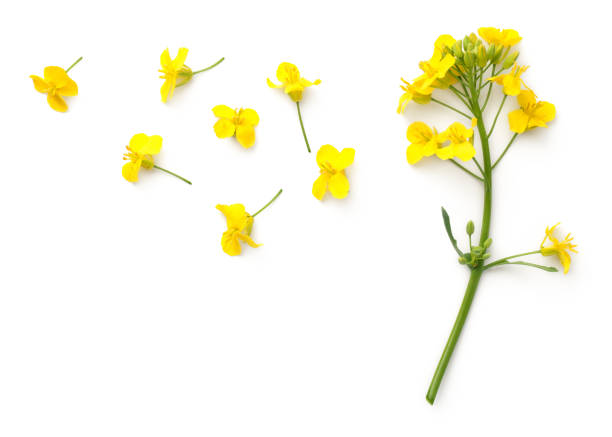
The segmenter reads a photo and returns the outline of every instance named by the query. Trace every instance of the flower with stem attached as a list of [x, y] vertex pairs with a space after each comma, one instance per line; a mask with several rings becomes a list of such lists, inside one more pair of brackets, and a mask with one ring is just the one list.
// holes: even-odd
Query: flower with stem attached
[[522, 37], [518, 33], [518, 32], [512, 29], [499, 29], [492, 27], [482, 27], [478, 29], [478, 34], [486, 41], [490, 44], [493, 44], [505, 47], [510, 47], [516, 44], [521, 41]]
[[521, 75], [530, 67], [526, 66], [519, 66], [515, 63], [510, 72], [492, 77], [487, 80], [503, 85], [503, 91], [505, 95], [512, 96], [517, 96], [521, 91], [521, 87], [524, 83], [521, 78]]
[[185, 62], [188, 52], [188, 48], [180, 48], [176, 57], [171, 59], [168, 48], [162, 52], [160, 60], [161, 64], [161, 69], [157, 71], [163, 74], [159, 77], [165, 80], [160, 90], [162, 102], [167, 102], [167, 100], [173, 96], [174, 89], [184, 85], [191, 80], [193, 76], [200, 73], [211, 69], [221, 63], [225, 58], [222, 58], [211, 66], [194, 72], [190, 67], [186, 66]]
[[428, 104], [431, 100], [431, 95], [434, 89], [432, 86], [424, 86], [425, 78], [422, 76], [413, 81], [412, 83], [408, 82], [402, 78], [404, 85], [400, 85], [400, 88], [405, 92], [400, 98], [397, 113], [401, 114], [409, 102], [413, 101], [419, 104]]
[[555, 117], [556, 113], [555, 106], [548, 102], [538, 101], [534, 92], [528, 88], [520, 92], [517, 98], [520, 108], [509, 113], [508, 115], [510, 130], [518, 134], [520, 134], [530, 129], [537, 127], [547, 127], [546, 123], [552, 121]]
[[[579, 253], [575, 249], [577, 245], [570, 243], [574, 240], [568, 232], [567, 236], [560, 242], [553, 234], [555, 230], [560, 223], [558, 223], [551, 227], [547, 227], [545, 231], [545, 236], [541, 244], [541, 253], [545, 256], [557, 255], [563, 267], [565, 275], [569, 271], [571, 260], [569, 252]], [[548, 240], [550, 244], [545, 246]]]
[[323, 145], [316, 154], [316, 160], [320, 170], [320, 175], [315, 181], [313, 185], [312, 192], [315, 198], [321, 201], [328, 190], [334, 198], [341, 199], [345, 198], [348, 194], [350, 186], [349, 182], [345, 174], [345, 169], [353, 163], [355, 152], [354, 148], [345, 148], [340, 152], [334, 147], [330, 145]]
[[214, 115], [220, 119], [215, 123], [214, 128], [215, 133], [218, 138], [227, 138], [235, 135], [239, 143], [245, 148], [249, 148], [254, 145], [255, 139], [255, 127], [259, 122], [259, 117], [256, 111], [252, 109], [245, 109], [241, 108], [236, 110], [224, 105], [217, 105], [212, 110]]
[[31, 75], [35, 89], [41, 93], [47, 94], [47, 100], [50, 107], [56, 111], [61, 112], [67, 112], [68, 106], [63, 97], [68, 96], [76, 96], [78, 92], [77, 84], [68, 76], [68, 72], [84, 58], [80, 57], [66, 70], [60, 67], [54, 66], [49, 66], [44, 69], [43, 78], [35, 75]]
[[221, 245], [224, 252], [232, 257], [240, 254], [242, 250], [240, 242], [245, 242], [251, 247], [255, 248], [260, 246], [250, 236], [255, 216], [256, 216], [265, 209], [282, 193], [282, 188], [265, 206], [252, 215], [246, 212], [244, 205], [240, 204], [224, 205], [218, 204], [215, 208], [223, 213], [226, 218], [227, 225], [227, 229], [223, 234], [221, 240]]
[[306, 134], [301, 114], [300, 103], [302, 99], [304, 89], [314, 85], [318, 85], [322, 82], [318, 79], [312, 82], [300, 76], [300, 73], [297, 67], [291, 63], [283, 62], [278, 66], [276, 74], [277, 78], [280, 82], [280, 84], [274, 84], [268, 77], [267, 83], [270, 88], [284, 88], [284, 92], [296, 103], [299, 120], [304, 139], [309, 153], [311, 152], [308, 140]]
[[125, 179], [130, 182], [137, 182], [140, 169], [144, 168], [149, 170], [154, 168], [163, 171], [176, 177], [191, 185], [190, 181], [170, 171], [155, 165], [153, 156], [160, 152], [162, 145], [162, 138], [157, 135], [149, 136], [143, 133], [140, 133], [133, 136], [129, 144], [126, 148], [128, 152], [124, 154], [123, 160], [127, 161], [122, 168], [122, 174]]
[[425, 122], [414, 122], [408, 127], [406, 135], [410, 144], [407, 148], [406, 155], [408, 162], [412, 165], [417, 163], [424, 157], [428, 157], [434, 155], [442, 146], [447, 141], [444, 135], [438, 133], [435, 128], [430, 128]]

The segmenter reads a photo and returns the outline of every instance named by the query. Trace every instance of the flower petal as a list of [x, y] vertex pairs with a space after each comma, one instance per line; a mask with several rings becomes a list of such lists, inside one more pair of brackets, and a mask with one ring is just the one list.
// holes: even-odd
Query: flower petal
[[236, 137], [238, 141], [243, 147], [248, 148], [253, 146], [255, 142], [255, 131], [253, 125], [239, 125], [236, 130]]
[[276, 75], [278, 80], [282, 83], [285, 84], [291, 83], [295, 83], [299, 81], [300, 75], [298, 68], [294, 65], [290, 63], [284, 62], [278, 66]]
[[350, 186], [347, 178], [343, 172], [334, 174], [330, 179], [328, 187], [330, 192], [335, 198], [340, 199], [345, 198], [348, 194]]
[[242, 241], [246, 242], [250, 247], [256, 248], [261, 246], [261, 244], [259, 244], [255, 243], [253, 239], [249, 236], [243, 233], [237, 233], [237, 238]]
[[316, 160], [318, 164], [321, 168], [330, 164], [335, 161], [339, 154], [337, 149], [331, 145], [322, 145], [318, 152], [317, 151]]
[[232, 119], [236, 116], [236, 112], [231, 108], [225, 105], [217, 105], [212, 109], [213, 113], [216, 117], [223, 118]]
[[330, 174], [324, 171], [315, 181], [312, 189], [312, 193], [317, 200], [322, 200], [327, 190], [328, 184], [330, 178]]
[[237, 237], [238, 232], [234, 229], [229, 229], [222, 234], [221, 243], [222, 248], [225, 253], [231, 256], [236, 256], [241, 254], [241, 247], [238, 240], [238, 235]]
[[224, 205], [218, 204], [215, 208], [223, 213], [226, 218], [228, 228], [234, 228], [241, 229], [245, 227], [247, 220], [247, 216], [244, 205], [240, 204]]
[[330, 162], [334, 170], [339, 171], [343, 170], [349, 166], [354, 162], [355, 150], [352, 148], [345, 148]]
[[54, 94], [48, 94], [47, 97], [48, 104], [52, 107], [51, 108], [59, 112], [65, 112], [69, 109], [65, 101], [60, 95]]
[[510, 130], [516, 133], [520, 134], [524, 132], [527, 128], [529, 121], [529, 117], [522, 109], [518, 109], [509, 113], [508, 116]]
[[49, 90], [51, 86], [47, 83], [40, 77], [35, 75], [31, 75], [30, 77], [33, 81], [34, 86], [37, 91], [42, 93], [46, 93]]
[[169, 49], [167, 47], [162, 53], [160, 59], [161, 67], [166, 68], [170, 66], [172, 62], [172, 60], [169, 53]]
[[416, 143], [407, 146], [406, 154], [407, 160], [409, 164], [413, 165], [420, 161], [423, 157], [423, 145]]
[[44, 69], [44, 80], [48, 83], [53, 84], [56, 88], [60, 88], [66, 85], [70, 79], [63, 68], [55, 66], [49, 66]]
[[164, 82], [160, 90], [162, 102], [167, 102], [168, 98], [172, 97], [176, 82], [176, 78], [172, 77], [168, 77]]
[[64, 86], [60, 87], [57, 88], [57, 93], [63, 96], [77, 96], [78, 94], [78, 87], [75, 81], [68, 77], [68, 80]]
[[162, 145], [162, 137], [158, 135], [146, 136], [146, 142], [141, 145], [140, 149], [140, 153], [147, 155], [155, 155], [159, 153], [161, 149]]
[[122, 170], [122, 174], [125, 179], [130, 182], [138, 182], [138, 173], [141, 166], [141, 160], [137, 160], [136, 162], [130, 161], [124, 164]]
[[248, 109], [241, 109], [239, 112], [239, 124], [248, 124], [254, 126], [258, 125], [259, 123], [259, 117], [256, 111], [252, 109], [246, 108]]
[[214, 128], [215, 133], [218, 138], [227, 138], [233, 136], [235, 132], [235, 127], [234, 122], [226, 118], [221, 118], [215, 123]]
[[173, 66], [175, 70], [179, 70], [184, 64], [188, 53], [188, 49], [186, 48], [179, 48], [178, 53], [176, 57], [172, 62], [172, 66]]

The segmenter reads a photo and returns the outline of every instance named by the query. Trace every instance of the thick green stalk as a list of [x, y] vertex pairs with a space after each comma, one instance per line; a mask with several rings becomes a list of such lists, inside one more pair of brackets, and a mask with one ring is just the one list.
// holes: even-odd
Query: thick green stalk
[[[426, 398], [430, 405], [434, 403], [438, 390], [466, 320], [478, 286], [483, 271], [479, 265], [471, 271], [469, 280], [461, 306], [454, 325], [438, 365], [431, 382]], [[491, 218], [492, 196], [492, 169], [488, 138], [482, 115], [481, 108], [479, 102], [479, 93], [476, 89], [476, 85], [473, 81], [470, 85], [472, 103], [472, 111], [477, 120], [477, 126], [481, 142], [483, 158], [484, 195], [483, 208], [483, 215], [481, 229], [479, 246], [483, 246], [485, 242], [489, 237]]]

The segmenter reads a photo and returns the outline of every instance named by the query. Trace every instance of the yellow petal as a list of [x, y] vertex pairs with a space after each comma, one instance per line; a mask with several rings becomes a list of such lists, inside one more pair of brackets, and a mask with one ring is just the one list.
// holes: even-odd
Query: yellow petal
[[233, 136], [235, 132], [235, 127], [234, 122], [230, 120], [225, 118], [221, 118], [215, 123], [214, 128], [215, 133], [218, 138], [227, 138]]
[[521, 91], [517, 97], [517, 100], [519, 104], [522, 108], [526, 108], [530, 105], [532, 105], [536, 103], [536, 98], [535, 94], [532, 90], [528, 89], [526, 89]]
[[564, 270], [564, 274], [567, 274], [569, 270], [571, 261], [570, 255], [566, 252], [560, 249], [557, 253], [558, 255]]
[[122, 174], [125, 179], [130, 182], [138, 182], [138, 174], [141, 164], [141, 160], [137, 160], [136, 162], [129, 161], [125, 163], [122, 169]]
[[475, 156], [476, 152], [475, 148], [473, 146], [471, 142], [465, 142], [460, 144], [455, 144], [452, 146], [454, 155], [464, 162], [471, 160]]
[[430, 140], [433, 136], [433, 132], [428, 125], [423, 122], [414, 122], [408, 127], [407, 132], [407, 139], [412, 143], [425, 143]]
[[323, 145], [317, 153], [316, 158], [318, 165], [322, 168], [329, 165], [337, 158], [339, 154], [338, 150], [334, 147], [330, 145]]
[[50, 88], [50, 85], [44, 81], [41, 77], [35, 75], [31, 75], [30, 77], [33, 81], [34, 86], [37, 91], [42, 93], [46, 93]]
[[176, 78], [172, 77], [171, 77], [167, 79], [166, 79], [163, 84], [160, 91], [161, 92], [161, 96], [162, 102], [166, 103], [168, 99], [172, 97], [176, 82]]
[[343, 170], [349, 166], [354, 162], [355, 150], [352, 148], [345, 148], [330, 162], [334, 170], [339, 171]]
[[535, 110], [533, 112], [533, 117], [538, 119], [545, 123], [552, 121], [555, 118], [556, 112], [555, 106], [553, 104], [546, 102], [539, 102], [536, 106]]
[[452, 159], [454, 156], [454, 147], [452, 146], [448, 146], [446, 147], [438, 148], [435, 152], [436, 156], [440, 159], [445, 160]]
[[63, 68], [55, 66], [49, 66], [44, 69], [44, 81], [53, 85], [57, 88], [60, 88], [66, 85], [70, 80], [70, 79]]
[[253, 125], [242, 125], [237, 127], [236, 132], [236, 137], [238, 141], [243, 147], [248, 148], [252, 147], [255, 142], [255, 131]]
[[63, 96], [74, 96], [78, 95], [78, 87], [75, 81], [68, 77], [68, 80], [64, 86], [60, 87], [57, 88], [57, 93]]
[[283, 86], [282, 84], [278, 85], [274, 83], [268, 78], [267, 79], [267, 83], [270, 88], [282, 88]]
[[277, 78], [281, 83], [286, 84], [291, 83], [295, 83], [299, 81], [300, 75], [298, 68], [294, 65], [290, 63], [284, 62], [278, 66], [277, 71]]
[[330, 192], [335, 198], [339, 199], [343, 199], [348, 195], [349, 189], [349, 182], [343, 171], [335, 174], [330, 178], [328, 186]]
[[406, 152], [407, 160], [409, 164], [413, 165], [420, 161], [423, 157], [423, 149], [422, 145], [416, 143], [408, 146]]
[[240, 110], [239, 115], [239, 124], [248, 124], [254, 126], [258, 125], [259, 121], [259, 117], [256, 111], [252, 109], [244, 109]]
[[231, 256], [235, 256], [240, 255], [241, 251], [241, 247], [238, 240], [237, 231], [233, 229], [225, 231], [222, 235], [221, 242], [222, 249], [225, 253]]
[[231, 108], [225, 105], [216, 105], [212, 110], [215, 116], [221, 118], [233, 119], [236, 115], [235, 111]]
[[130, 141], [129, 147], [133, 152], [144, 155], [154, 155], [159, 153], [161, 149], [162, 143], [162, 138], [157, 135], [149, 136], [143, 133], [140, 133], [133, 136]]
[[523, 133], [527, 129], [529, 121], [528, 115], [521, 109], [517, 109], [509, 113], [508, 116], [510, 130], [514, 132], [519, 134]]
[[166, 48], [162, 53], [160, 59], [161, 67], [166, 68], [170, 66], [172, 62], [169, 52], [169, 48]]
[[254, 248], [261, 246], [261, 244], [259, 244], [255, 243], [253, 239], [249, 236], [243, 233], [237, 233], [237, 238], [240, 240], [245, 242], [250, 246]]
[[188, 49], [186, 48], [179, 48], [178, 53], [176, 57], [172, 62], [172, 64], [175, 70], [179, 70], [184, 64], [188, 53]]
[[322, 200], [327, 190], [328, 184], [330, 177], [329, 173], [324, 172], [316, 179], [313, 185], [312, 193], [317, 200]]
[[65, 112], [69, 109], [66, 103], [63, 98], [59, 95], [55, 94], [48, 94], [47, 97], [48, 104], [52, 107], [51, 108], [59, 112]]
[[224, 214], [226, 218], [228, 228], [234, 228], [241, 229], [245, 227], [247, 220], [247, 216], [244, 205], [241, 204], [223, 205], [220, 204], [215, 207]]

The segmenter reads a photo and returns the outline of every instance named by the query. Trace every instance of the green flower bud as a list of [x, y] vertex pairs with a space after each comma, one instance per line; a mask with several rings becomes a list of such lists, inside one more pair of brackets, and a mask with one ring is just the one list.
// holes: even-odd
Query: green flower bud
[[467, 263], [467, 260], [463, 257], [459, 257], [458, 260], [459, 263], [463, 265]]
[[510, 54], [504, 61], [502, 65], [502, 69], [507, 69], [511, 67], [515, 62], [519, 55], [519, 52], [515, 52], [511, 54]]
[[494, 60], [495, 52], [495, 47], [496, 46], [492, 45], [487, 49], [486, 57], [487, 55], [487, 59], [492, 61]]
[[473, 47], [473, 43], [470, 39], [469, 36], [465, 36], [463, 40], [463, 47], [464, 51], [468, 51]]
[[467, 52], [464, 57], [464, 63], [466, 67], [471, 68], [474, 66], [475, 57], [473, 53], [469, 52]]
[[501, 58], [504, 48], [503, 46], [495, 46], [495, 50], [494, 61], [493, 61], [496, 65], [501, 59]]
[[485, 249], [490, 247], [492, 243], [492, 239], [490, 238], [486, 239], [483, 245]]
[[466, 226], [466, 232], [470, 237], [474, 232], [475, 228], [474, 224], [472, 220], [469, 220]]
[[490, 253], [486, 253], [480, 258], [483, 260], [484, 260], [488, 259], [491, 255]]
[[452, 49], [452, 53], [455, 57], [461, 59], [463, 56], [462, 47], [462, 43], [461, 41], [457, 41], [453, 44]]

